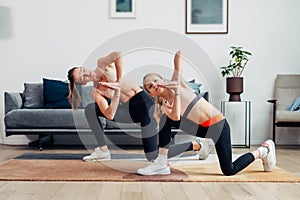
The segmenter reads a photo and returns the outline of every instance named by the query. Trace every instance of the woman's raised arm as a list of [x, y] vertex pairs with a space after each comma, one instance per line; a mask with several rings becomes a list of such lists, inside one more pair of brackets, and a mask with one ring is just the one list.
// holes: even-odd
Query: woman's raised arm
[[171, 81], [175, 81], [180, 83], [182, 80], [182, 56], [181, 51], [180, 51], [176, 52], [176, 53], [174, 57], [174, 70]]
[[102, 69], [108, 65], [112, 63], [114, 63], [116, 68], [116, 81], [119, 82], [122, 76], [122, 57], [121, 52], [112, 52], [106, 56], [98, 59], [97, 63], [98, 67]]

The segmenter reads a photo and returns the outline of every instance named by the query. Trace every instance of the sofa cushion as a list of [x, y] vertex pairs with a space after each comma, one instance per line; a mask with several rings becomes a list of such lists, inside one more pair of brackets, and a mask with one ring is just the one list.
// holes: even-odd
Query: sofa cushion
[[24, 108], [28, 108], [31, 109], [35, 108], [39, 108], [43, 107], [44, 103], [43, 90], [43, 84], [41, 83], [24, 83], [23, 99], [24, 103], [23, 104]]
[[283, 111], [277, 111], [276, 114], [276, 122], [299, 122], [300, 120], [300, 112]]
[[43, 88], [44, 104], [43, 108], [71, 108], [71, 106], [68, 100], [68, 95], [69, 91], [68, 87], [68, 84], [69, 83], [58, 80], [54, 80], [43, 78]]
[[5, 116], [5, 122], [6, 128], [64, 128], [90, 128], [85, 118], [84, 112], [83, 108], [73, 112], [73, 109], [18, 109], [10, 112]]

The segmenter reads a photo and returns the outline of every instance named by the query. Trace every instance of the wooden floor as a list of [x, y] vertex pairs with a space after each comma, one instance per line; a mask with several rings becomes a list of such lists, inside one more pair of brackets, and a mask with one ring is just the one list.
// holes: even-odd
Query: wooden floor
[[[278, 199], [288, 199], [286, 200], [300, 199], [300, 183], [247, 183], [243, 182], [239, 183], [228, 183], [230, 182], [218, 183], [213, 182], [199, 183], [145, 182], [66, 182], [28, 182], [0, 181], [0, 200], [10, 200], [14, 199], [19, 200], [28, 199], [41, 200], [51, 199], [64, 200], [73, 199], [71, 200], [79, 199], [90, 200], [97, 199], [114, 200], [112, 199], [132, 200], [136, 199], [138, 200], [147, 199], [151, 200], [168, 199], [174, 200], [197, 199], [215, 199], [219, 200], [234, 199], [265, 199], [269, 200]], [[300, 146], [277, 146], [276, 152], [277, 156], [277, 166], [294, 174], [300, 177]], [[25, 146], [12, 146], [0, 145], [0, 163], [21, 154], [31, 152], [36, 152], [36, 149]], [[57, 152], [62, 153], [88, 153], [82, 148], [62, 148], [58, 147], [54, 149], [46, 149], [41, 152], [48, 153], [53, 153]], [[234, 148], [232, 152], [237, 153], [249, 152], [249, 149]], [[251, 151], [257, 147], [253, 146], [250, 149]]]

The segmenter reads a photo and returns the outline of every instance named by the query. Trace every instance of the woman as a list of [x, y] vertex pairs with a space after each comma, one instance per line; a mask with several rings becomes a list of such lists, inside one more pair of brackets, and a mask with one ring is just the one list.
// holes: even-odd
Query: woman
[[[97, 67], [94, 71], [83, 67], [74, 67], [68, 71], [69, 89], [69, 100], [73, 109], [77, 109], [80, 104], [81, 99], [76, 84], [86, 85], [89, 82], [93, 82], [94, 86], [92, 94], [95, 103], [88, 104], [85, 108], [85, 112], [86, 118], [99, 146], [89, 155], [83, 158], [84, 161], [94, 161], [109, 160], [111, 159], [111, 155], [105, 140], [105, 136], [102, 125], [99, 119], [99, 116], [122, 123], [140, 123], [141, 127], [142, 142], [146, 158], [150, 161], [155, 159], [158, 153], [157, 134], [157, 121], [153, 118], [154, 104], [155, 104], [152, 97], [148, 93], [143, 90], [134, 82], [130, 78], [122, 77], [122, 58], [120, 52], [113, 52], [108, 55], [97, 60]], [[183, 144], [175, 149], [171, 149], [169, 156], [171, 157], [179, 154], [187, 150], [187, 144]], [[204, 147], [199, 153], [200, 158], [205, 159], [209, 153], [208, 148]], [[194, 141], [189, 144], [195, 150], [200, 150], [198, 142]], [[119, 103], [121, 101], [121, 106]]]
[[144, 88], [148, 91], [151, 96], [155, 96], [157, 100], [158, 106], [155, 112], [160, 120], [159, 143], [159, 155], [157, 159], [148, 166], [137, 170], [137, 173], [143, 175], [166, 174], [170, 174], [170, 171], [167, 160], [168, 146], [171, 136], [170, 128], [175, 126], [190, 134], [200, 137], [204, 137], [212, 138], [215, 144], [215, 147], [221, 169], [224, 175], [233, 175], [244, 169], [246, 167], [256, 159], [261, 158], [263, 162], [264, 171], [272, 171], [276, 164], [275, 148], [274, 141], [268, 140], [261, 145], [257, 150], [245, 154], [241, 156], [232, 163], [232, 155], [230, 135], [230, 128], [228, 123], [222, 113], [200, 96], [195, 94], [192, 89], [188, 87], [186, 83], [182, 79], [182, 62], [181, 53], [180, 51], [176, 53], [174, 60], [174, 72], [172, 76], [171, 83], [169, 83], [159, 75], [154, 73], [150, 73], [145, 76], [143, 80]]

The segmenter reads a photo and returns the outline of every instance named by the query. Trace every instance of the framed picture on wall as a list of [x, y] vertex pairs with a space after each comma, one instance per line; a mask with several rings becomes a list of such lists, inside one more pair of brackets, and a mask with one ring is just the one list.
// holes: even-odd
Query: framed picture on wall
[[187, 34], [228, 34], [228, 0], [186, 0], [186, 24], [185, 28]]
[[136, 10], [135, 6], [136, 4], [136, 0], [110, 0], [110, 17], [113, 18], [136, 18]]

